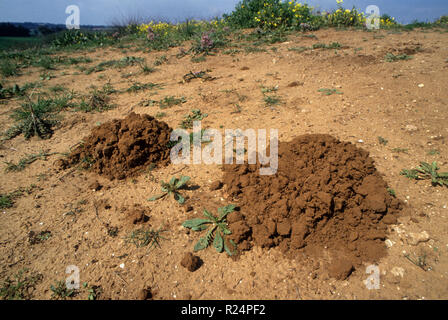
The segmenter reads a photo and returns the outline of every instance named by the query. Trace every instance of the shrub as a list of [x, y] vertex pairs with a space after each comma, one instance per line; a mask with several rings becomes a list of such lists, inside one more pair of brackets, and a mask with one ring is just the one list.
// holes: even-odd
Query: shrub
[[278, 0], [250, 0], [240, 2], [236, 7], [234, 12], [225, 18], [230, 25], [244, 28], [249, 27], [259, 27], [265, 29], [272, 29], [282, 27], [310, 30], [318, 28], [320, 17], [312, 15], [313, 8], [305, 4], [299, 3], [294, 0], [289, 2]]
[[52, 44], [57, 47], [61, 47], [75, 45], [90, 45], [88, 44], [102, 45], [114, 42], [116, 38], [104, 32], [93, 32], [77, 29], [73, 30], [67, 30], [57, 34], [53, 39]]
[[233, 12], [229, 15], [224, 15], [224, 18], [229, 25], [240, 28], [251, 28], [256, 27], [260, 24], [255, 20], [257, 13], [263, 9], [265, 4], [266, 0], [243, 0], [237, 4]]
[[324, 15], [325, 24], [328, 26], [335, 27], [361, 26], [365, 26], [366, 19], [363, 13], [358, 12], [354, 7], [350, 10], [344, 8], [342, 4], [344, 0], [336, 0], [338, 8], [334, 11], [332, 13], [328, 13]]

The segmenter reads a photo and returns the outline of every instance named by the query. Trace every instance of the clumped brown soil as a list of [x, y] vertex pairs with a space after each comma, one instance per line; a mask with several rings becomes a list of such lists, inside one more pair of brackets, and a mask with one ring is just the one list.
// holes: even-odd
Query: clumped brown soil
[[[352, 266], [358, 266], [365, 262], [376, 262], [386, 254], [386, 247], [383, 242], [386, 238], [387, 224], [395, 223], [401, 206], [399, 200], [389, 194], [386, 184], [378, 172], [368, 152], [350, 143], [340, 141], [329, 135], [321, 134], [299, 136], [290, 142], [279, 142], [279, 167], [275, 176], [264, 176], [259, 174], [260, 165], [230, 165], [224, 167], [224, 182], [230, 196], [236, 199], [240, 205], [242, 213], [232, 218], [231, 227], [234, 239], [244, 250], [249, 248], [254, 244], [266, 248], [278, 246], [290, 255], [295, 256], [297, 251], [305, 248], [307, 252], [321, 251], [325, 248], [337, 253], [338, 259], [345, 261], [341, 266], [345, 278]], [[337, 278], [343, 277], [337, 272], [332, 272]]]
[[165, 165], [169, 163], [169, 154], [170, 150], [168, 145], [172, 129], [164, 122], [159, 121], [148, 115], [139, 115], [133, 112], [125, 118], [121, 120], [113, 120], [105, 123], [93, 129], [90, 135], [83, 140], [83, 143], [72, 152], [69, 158], [71, 163], [78, 163], [81, 161], [93, 171], [110, 179], [123, 179], [136, 173], [144, 169], [151, 164], [156, 165]]

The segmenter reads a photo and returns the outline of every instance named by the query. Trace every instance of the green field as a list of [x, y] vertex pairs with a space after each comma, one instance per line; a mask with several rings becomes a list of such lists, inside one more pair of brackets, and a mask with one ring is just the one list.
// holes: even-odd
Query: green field
[[40, 44], [41, 38], [37, 37], [0, 37], [0, 50], [10, 49], [15, 48], [28, 48], [34, 45]]

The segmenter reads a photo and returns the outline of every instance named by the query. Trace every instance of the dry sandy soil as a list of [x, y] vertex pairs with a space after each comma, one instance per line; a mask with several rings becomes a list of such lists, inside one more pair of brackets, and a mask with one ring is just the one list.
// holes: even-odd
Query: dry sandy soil
[[[365, 267], [359, 267], [345, 280], [330, 278], [324, 246], [320, 260], [299, 256], [292, 259], [283, 255], [279, 248], [264, 249], [256, 246], [235, 260], [210, 248], [197, 253], [204, 263], [193, 273], [180, 265], [184, 254], [191, 251], [200, 234], [187, 232], [181, 225], [185, 220], [200, 216], [204, 208], [211, 210], [230, 203], [224, 189], [209, 191], [211, 183], [222, 178], [222, 169], [215, 165], [170, 165], [124, 180], [110, 180], [86, 170], [61, 169], [53, 163], [62, 156], [55, 155], [36, 161], [21, 172], [1, 172], [0, 189], [2, 194], [35, 185], [33, 189], [15, 200], [14, 207], [0, 211], [0, 281], [12, 277], [24, 268], [28, 274], [41, 274], [42, 278], [31, 292], [32, 299], [51, 299], [50, 285], [67, 277], [66, 266], [79, 266], [81, 282], [102, 287], [101, 299], [140, 299], [143, 289], [150, 289], [154, 299], [446, 299], [448, 295], [448, 188], [431, 186], [430, 181], [413, 181], [399, 174], [403, 168], [412, 169], [421, 162], [437, 161], [442, 171], [448, 171], [447, 123], [448, 105], [448, 33], [417, 30], [406, 33], [321, 30], [314, 33], [317, 38], [306, 37], [300, 34], [290, 36], [287, 42], [266, 46], [266, 52], [222, 54], [207, 57], [206, 62], [192, 63], [189, 56], [177, 59], [178, 47], [165, 52], [144, 53], [108, 48], [73, 54], [92, 58], [92, 66], [102, 61], [129, 56], [144, 57], [149, 64], [164, 53], [169, 60], [147, 75], [141, 74], [137, 66], [120, 69], [112, 69], [86, 75], [73, 68], [54, 70], [55, 78], [44, 82], [42, 90], [58, 84], [82, 93], [88, 93], [92, 85], [100, 88], [108, 81], [117, 89], [127, 89], [132, 81], [161, 83], [164, 88], [134, 93], [116, 93], [111, 96], [116, 108], [102, 113], [64, 112], [62, 122], [49, 140], [32, 139], [28, 141], [22, 136], [3, 142], [0, 151], [0, 160], [17, 162], [26, 155], [44, 151], [66, 153], [100, 123], [123, 118], [132, 112], [153, 115], [163, 111], [167, 115], [161, 119], [174, 129], [194, 107], [209, 115], [201, 125], [216, 129], [231, 128], [278, 129], [281, 142], [304, 134], [325, 133], [367, 150], [387, 183], [405, 205], [396, 224], [390, 225], [386, 242], [388, 254], [379, 261], [380, 287], [376, 290], [368, 290], [364, 282], [368, 276]], [[124, 239], [130, 232], [139, 228], [128, 215], [136, 205], [144, 209], [149, 219], [142, 226], [165, 230], [159, 248], [137, 247]], [[190, 176], [193, 185], [200, 186], [183, 192], [194, 209], [188, 212], [170, 197], [150, 203], [147, 198], [160, 192], [160, 181], [180, 174]], [[141, 102], [148, 99], [159, 100], [169, 95], [186, 98], [186, 103], [162, 110], [157, 105], [143, 106]], [[21, 104], [17, 99], [1, 104], [0, 123], [3, 131], [11, 126], [10, 112]], [[277, 94], [282, 103], [269, 108], [263, 100], [262, 87], [278, 86]], [[182, 77], [189, 72], [209, 69], [216, 80], [210, 81], [193, 80], [182, 84]], [[338, 50], [317, 49], [298, 52], [287, 49], [302, 46], [309, 47], [318, 42], [324, 43], [339, 42], [344, 46]], [[27, 73], [9, 80], [20, 84], [39, 80], [40, 69], [31, 67]], [[51, 231], [51, 238], [31, 245], [29, 232]], [[384, 58], [387, 52], [413, 55], [411, 60], [386, 62]], [[320, 88], [335, 88], [343, 94], [323, 95]], [[109, 235], [106, 225], [118, 227], [118, 236]], [[72, 299], [84, 299], [88, 296], [85, 288]], [[100, 191], [91, 190], [95, 180], [103, 187]], [[422, 262], [420, 268], [404, 256]], [[387, 145], [379, 143], [378, 136], [388, 140]], [[407, 153], [397, 152], [395, 148], [408, 149]], [[132, 76], [126, 79], [120, 75], [131, 72]]]

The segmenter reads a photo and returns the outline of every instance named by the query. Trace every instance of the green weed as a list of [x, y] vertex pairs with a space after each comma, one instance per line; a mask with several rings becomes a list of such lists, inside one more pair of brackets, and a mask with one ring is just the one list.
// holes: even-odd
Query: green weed
[[194, 247], [194, 251], [199, 251], [205, 249], [213, 242], [213, 246], [219, 254], [225, 250], [229, 256], [235, 254], [236, 245], [230, 238], [229, 242], [233, 247], [232, 251], [229, 247], [226, 241], [226, 236], [231, 234], [231, 232], [228, 228], [227, 221], [227, 215], [233, 212], [235, 208], [235, 205], [228, 205], [224, 207], [218, 208], [218, 216], [213, 215], [205, 209], [203, 213], [205, 219], [197, 218], [185, 221], [182, 225], [183, 227], [191, 229], [198, 232], [207, 230], [205, 236], [200, 238]]
[[164, 197], [172, 194], [174, 198], [179, 204], [183, 204], [185, 201], [185, 199], [178, 191], [185, 188], [187, 183], [190, 179], [190, 177], [186, 176], [180, 176], [180, 178], [172, 177], [169, 183], [165, 183], [162, 179], [161, 184], [161, 189], [163, 193], [159, 195], [154, 196], [148, 199], [148, 201], [155, 201]]
[[438, 173], [439, 168], [436, 162], [434, 162], [431, 164], [424, 162], [420, 162], [420, 166], [418, 166], [414, 169], [409, 170], [403, 169], [400, 174], [405, 176], [410, 179], [419, 180], [423, 180], [430, 179], [433, 186], [439, 185], [444, 186], [442, 185], [448, 186], [448, 172]]

